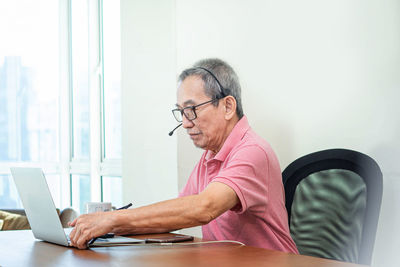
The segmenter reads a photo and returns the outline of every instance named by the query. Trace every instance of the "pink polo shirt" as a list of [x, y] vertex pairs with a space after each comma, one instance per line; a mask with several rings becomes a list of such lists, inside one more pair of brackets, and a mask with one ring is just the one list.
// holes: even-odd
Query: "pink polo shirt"
[[284, 192], [280, 167], [277, 157], [268, 143], [260, 137], [251, 129], [245, 115], [235, 126], [221, 149], [216, 155], [210, 151], [206, 150], [192, 172], [186, 185], [180, 193], [181, 197], [200, 193], [212, 182], [224, 183], [235, 191], [240, 201], [238, 205], [232, 209], [227, 211], [206, 225], [202, 226], [203, 238], [209, 240], [234, 240], [239, 241], [247, 245], [288, 252], [299, 253], [290, 235], [288, 224], [288, 219], [284, 201]]

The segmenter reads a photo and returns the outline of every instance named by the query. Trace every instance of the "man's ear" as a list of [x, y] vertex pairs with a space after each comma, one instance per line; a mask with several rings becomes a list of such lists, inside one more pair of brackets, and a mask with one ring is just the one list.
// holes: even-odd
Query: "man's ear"
[[235, 98], [232, 96], [228, 96], [224, 98], [225, 117], [225, 119], [230, 120], [236, 113], [236, 108], [237, 104]]

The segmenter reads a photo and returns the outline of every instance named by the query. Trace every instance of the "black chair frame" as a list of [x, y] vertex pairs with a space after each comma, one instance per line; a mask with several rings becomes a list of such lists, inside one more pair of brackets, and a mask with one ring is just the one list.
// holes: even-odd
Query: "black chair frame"
[[371, 157], [356, 151], [345, 149], [329, 149], [312, 153], [304, 156], [294, 161], [284, 170], [282, 174], [285, 191], [285, 202], [288, 214], [289, 224], [290, 225], [291, 208], [297, 185], [301, 182], [301, 180], [316, 172], [332, 169], [342, 169], [351, 171], [356, 173], [364, 180], [367, 189], [366, 208], [362, 232], [362, 238], [360, 247], [358, 263], [369, 265], [371, 262], [372, 253], [375, 240], [376, 232], [379, 216], [381, 204], [383, 187], [382, 174], [378, 165]]

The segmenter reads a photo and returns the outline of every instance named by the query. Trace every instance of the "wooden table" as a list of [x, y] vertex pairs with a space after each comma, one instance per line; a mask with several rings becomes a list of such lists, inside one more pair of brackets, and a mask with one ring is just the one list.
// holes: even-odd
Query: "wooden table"
[[[137, 246], [105, 247], [93, 248], [86, 250], [80, 250], [61, 246], [34, 239], [33, 235], [29, 229], [22, 231], [0, 231], [0, 266], [187, 266], [191, 267], [200, 266], [212, 267], [217, 266], [260, 266], [283, 267], [355, 267], [360, 265], [341, 262], [306, 256], [297, 255], [241, 245], [233, 243], [223, 243], [159, 246], [147, 244]], [[202, 240], [196, 238], [193, 242], [198, 242]], [[146, 236], [135, 236], [135, 238], [143, 238]]]

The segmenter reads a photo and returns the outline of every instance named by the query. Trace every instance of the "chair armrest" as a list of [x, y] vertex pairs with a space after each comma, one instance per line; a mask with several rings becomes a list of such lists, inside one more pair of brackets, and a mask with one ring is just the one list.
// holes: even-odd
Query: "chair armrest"
[[25, 216], [26, 214], [24, 209], [0, 209], [0, 210], [11, 213]]

